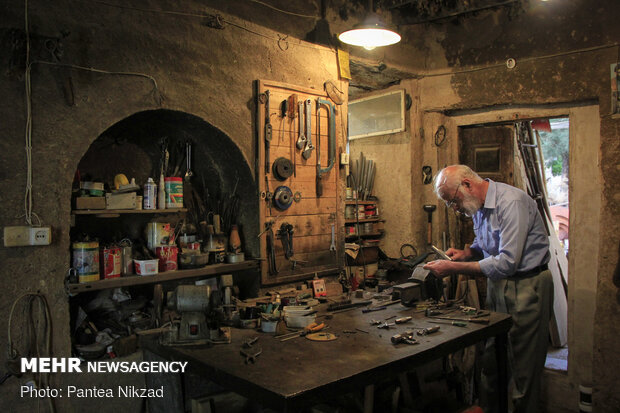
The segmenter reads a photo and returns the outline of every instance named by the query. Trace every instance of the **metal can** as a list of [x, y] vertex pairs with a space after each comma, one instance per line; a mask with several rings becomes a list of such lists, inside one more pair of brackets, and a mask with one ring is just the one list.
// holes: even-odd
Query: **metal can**
[[72, 266], [77, 272], [79, 283], [83, 283], [95, 281], [98, 281], [100, 277], [99, 266], [99, 243], [95, 241], [90, 242], [76, 242], [72, 244], [73, 256]]
[[104, 279], [116, 278], [121, 276], [122, 258], [121, 248], [117, 246], [111, 246], [109, 247], [105, 247], [101, 249], [101, 259], [103, 271]]
[[143, 197], [144, 210], [149, 210], [156, 209], [157, 201], [157, 186], [150, 176], [144, 186]]

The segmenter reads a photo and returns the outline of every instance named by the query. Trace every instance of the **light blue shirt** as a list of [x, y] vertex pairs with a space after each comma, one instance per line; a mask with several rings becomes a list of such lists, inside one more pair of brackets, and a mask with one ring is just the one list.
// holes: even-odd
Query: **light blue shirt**
[[474, 231], [476, 236], [470, 248], [478, 251], [483, 254], [483, 259], [479, 261], [481, 271], [489, 278], [495, 280], [506, 278], [515, 275], [515, 273], [528, 271], [549, 262], [550, 257], [548, 236], [535, 201], [522, 190], [503, 183], [495, 182], [489, 179], [489, 184], [484, 205], [473, 217]]

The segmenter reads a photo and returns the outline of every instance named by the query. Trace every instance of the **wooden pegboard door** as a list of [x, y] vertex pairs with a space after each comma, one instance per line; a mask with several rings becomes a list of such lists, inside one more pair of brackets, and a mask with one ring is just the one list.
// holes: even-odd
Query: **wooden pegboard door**
[[[285, 209], [277, 207], [275, 198], [270, 201], [259, 199], [260, 231], [265, 230], [267, 222], [272, 224], [275, 258], [275, 268], [270, 262], [268, 231], [260, 236], [261, 257], [266, 258], [261, 263], [261, 280], [263, 285], [294, 281], [311, 277], [316, 273], [320, 275], [339, 272], [343, 262], [343, 196], [345, 188], [345, 174], [340, 168], [339, 158], [345, 142], [342, 112], [346, 110], [346, 104], [336, 106], [322, 91], [271, 81], [257, 81], [256, 97], [257, 101], [257, 158], [256, 173], [260, 195], [275, 194], [280, 187], [288, 187], [293, 195], [298, 194], [300, 198]], [[282, 101], [289, 101], [291, 95], [296, 95], [296, 102], [310, 102], [311, 139], [315, 148], [306, 159], [301, 155], [305, 148], [298, 149], [296, 145], [299, 135], [299, 105], [290, 105], [292, 117], [282, 111]], [[323, 169], [328, 168], [329, 156], [329, 133], [335, 136], [334, 166], [321, 176], [322, 194], [317, 197], [317, 155], [320, 147], [320, 164]], [[283, 224], [293, 225], [293, 256], [287, 258], [279, 232]], [[284, 180], [273, 168], [273, 163], [279, 158], [286, 158], [292, 163], [293, 174]], [[269, 96], [269, 122], [271, 126], [271, 137], [267, 161], [266, 156], [266, 91]], [[321, 105], [317, 117], [317, 99], [329, 101], [334, 109], [334, 130], [330, 132], [330, 111], [328, 105]], [[330, 250], [332, 239], [332, 224], [335, 230], [335, 251]], [[301, 126], [306, 135], [305, 121]], [[307, 103], [303, 103], [304, 115]]]

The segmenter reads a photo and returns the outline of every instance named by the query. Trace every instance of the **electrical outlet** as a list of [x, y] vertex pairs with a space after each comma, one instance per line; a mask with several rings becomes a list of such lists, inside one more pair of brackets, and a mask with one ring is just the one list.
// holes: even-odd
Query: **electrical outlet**
[[43, 227], [19, 226], [10, 226], [4, 228], [4, 247], [30, 246], [49, 245], [51, 244], [51, 227], [47, 226]]
[[31, 227], [30, 230], [30, 240], [29, 238], [30, 244], [28, 244], [34, 246], [45, 245], [51, 245], [51, 227], [46, 226], [44, 227]]

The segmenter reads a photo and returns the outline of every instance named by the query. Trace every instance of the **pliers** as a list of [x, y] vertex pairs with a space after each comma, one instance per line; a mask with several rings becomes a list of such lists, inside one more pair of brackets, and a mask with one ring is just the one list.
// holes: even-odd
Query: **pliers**
[[289, 340], [294, 338], [301, 337], [308, 335], [308, 334], [317, 332], [325, 328], [326, 326], [324, 322], [323, 322], [319, 324], [315, 322], [313, 322], [307, 326], [301, 331], [293, 333], [284, 337], [281, 337], [281, 342]]

